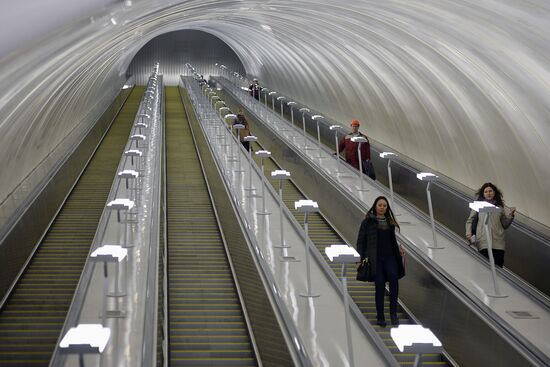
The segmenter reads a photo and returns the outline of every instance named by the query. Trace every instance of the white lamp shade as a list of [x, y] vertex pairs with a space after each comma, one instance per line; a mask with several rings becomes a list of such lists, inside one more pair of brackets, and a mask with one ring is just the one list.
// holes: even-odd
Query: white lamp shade
[[244, 141], [253, 142], [258, 140], [259, 139], [255, 136], [249, 135], [251, 136], [248, 136], [244, 137]]
[[356, 250], [352, 247], [346, 244], [334, 244], [324, 248], [325, 252], [330, 261], [337, 263], [352, 263], [356, 262], [360, 260], [360, 256]]
[[119, 245], [104, 245], [94, 250], [90, 255], [91, 258], [98, 261], [104, 261], [121, 262], [127, 255], [128, 250], [125, 248], [123, 248]]
[[117, 199], [110, 201], [107, 205], [108, 208], [116, 210], [130, 210], [135, 206], [134, 201], [124, 198], [117, 198]]
[[285, 170], [275, 170], [271, 172], [271, 177], [275, 179], [289, 179], [290, 177], [290, 172], [289, 172]]
[[61, 341], [59, 345], [61, 349], [69, 349], [67, 350], [75, 349], [75, 352], [89, 352], [102, 353], [110, 337], [110, 329], [102, 326], [101, 324], [80, 324], [75, 327], [70, 328]]
[[352, 137], [351, 140], [352, 142], [361, 143], [365, 143], [369, 141], [364, 137], [362, 136], [358, 136], [356, 137]]
[[436, 175], [432, 173], [426, 172], [421, 172], [416, 175], [417, 179], [418, 179], [422, 181], [436, 181], [439, 177]]
[[391, 336], [400, 351], [401, 352], [421, 354], [426, 353], [436, 353], [442, 351], [442, 344], [432, 332], [430, 329], [425, 328], [420, 325], [400, 325], [399, 327], [390, 329]]
[[317, 202], [316, 202], [312, 200], [300, 200], [295, 202], [295, 209], [301, 212], [317, 212], [319, 208]]
[[245, 128], [246, 127], [242, 124], [238, 123], [236, 124], [234, 124], [233, 127], [238, 130]]
[[270, 152], [266, 150], [260, 150], [256, 152], [255, 155], [261, 158], [265, 158], [271, 156], [271, 152]]
[[127, 156], [134, 156], [141, 157], [143, 153], [139, 150], [131, 149], [133, 150], [128, 150], [123, 153]]
[[139, 177], [139, 173], [137, 171], [133, 170], [124, 170], [119, 172], [118, 171], [118, 176], [122, 178], [135, 178]]
[[388, 158], [386, 159], [396, 158], [398, 155], [392, 152], [383, 152], [378, 155], [382, 158]]
[[502, 210], [502, 209], [488, 202], [484, 201], [475, 201], [471, 203], [469, 203], [470, 210], [471, 209], [477, 212], [482, 213], [498, 212]]
[[322, 119], [325, 117], [321, 115], [313, 115], [311, 118], [314, 120]]

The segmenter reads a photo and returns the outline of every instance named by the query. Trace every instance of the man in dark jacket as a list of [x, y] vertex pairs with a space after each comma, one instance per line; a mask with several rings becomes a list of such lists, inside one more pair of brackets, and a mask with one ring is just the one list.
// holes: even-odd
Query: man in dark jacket
[[252, 85], [251, 83], [248, 89], [249, 89], [249, 94], [255, 98], [255, 99], [259, 100], [260, 90], [262, 89], [259, 85], [259, 83], [257, 79], [253, 79]]
[[[341, 139], [338, 149], [340, 153], [345, 150], [345, 158], [348, 163], [357, 169], [359, 169], [358, 151], [359, 144], [361, 144], [361, 157], [362, 161], [370, 160], [371, 156], [370, 148], [370, 144], [366, 135], [362, 134], [359, 130], [360, 122], [354, 118], [351, 123], [352, 132]], [[358, 137], [361, 136], [367, 139], [367, 143], [356, 143], [351, 140], [352, 137]]]

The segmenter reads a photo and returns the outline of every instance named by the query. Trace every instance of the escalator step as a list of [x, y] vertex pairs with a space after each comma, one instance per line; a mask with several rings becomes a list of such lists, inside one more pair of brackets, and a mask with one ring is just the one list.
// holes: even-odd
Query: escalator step
[[177, 88], [166, 88], [167, 200], [168, 270], [170, 357], [170, 366], [257, 366], [256, 362], [224, 247], [202, 172], [179, 96]]

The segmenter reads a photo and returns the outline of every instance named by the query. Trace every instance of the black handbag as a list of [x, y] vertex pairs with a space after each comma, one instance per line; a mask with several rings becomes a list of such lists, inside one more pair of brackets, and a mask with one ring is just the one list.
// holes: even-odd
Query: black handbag
[[370, 177], [371, 179], [376, 180], [376, 174], [371, 160], [363, 160], [362, 163], [362, 167], [363, 173]]
[[357, 274], [356, 279], [359, 281], [373, 281], [372, 268], [368, 258], [364, 258], [359, 264], [357, 268]]

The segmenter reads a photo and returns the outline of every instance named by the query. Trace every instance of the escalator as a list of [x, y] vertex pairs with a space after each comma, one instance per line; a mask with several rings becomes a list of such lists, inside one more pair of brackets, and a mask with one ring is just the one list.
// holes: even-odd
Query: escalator
[[[375, 329], [400, 364], [405, 366], [414, 364], [415, 354], [400, 353], [390, 335], [390, 326], [383, 328], [376, 324], [376, 313], [374, 295], [374, 284], [361, 282], [355, 280], [356, 272], [354, 266], [349, 266], [346, 273], [349, 293], [363, 314]], [[335, 273], [340, 278], [341, 265], [331, 263], [325, 255], [324, 248], [333, 244], [341, 244], [346, 243], [319, 213], [313, 213], [308, 216], [309, 230], [309, 237]], [[294, 202], [306, 198], [290, 180], [283, 180], [283, 200], [298, 222], [303, 224], [303, 213], [297, 212], [294, 208]], [[436, 366], [445, 366], [450, 365], [442, 354], [422, 354], [422, 363]], [[270, 172], [276, 169], [280, 169], [272, 159], [264, 160], [266, 178], [273, 187], [278, 187], [279, 181], [271, 179]], [[399, 305], [398, 314], [401, 324], [415, 324]], [[387, 296], [385, 302], [385, 318], [389, 320], [389, 302]], [[256, 142], [253, 151], [263, 149]], [[259, 159], [255, 157], [259, 165]]]
[[62, 328], [84, 265], [111, 187], [121, 155], [126, 144], [144, 89], [135, 87], [132, 92], [52, 224], [18, 282], [0, 312], [0, 366], [47, 366], [49, 362]]
[[218, 225], [186, 116], [177, 87], [168, 87], [165, 92], [166, 148], [167, 243], [169, 366], [257, 366], [255, 356]]

